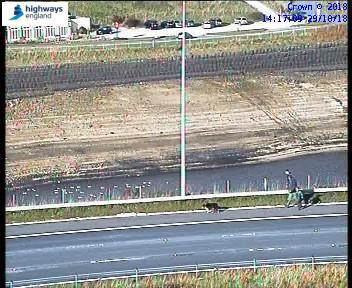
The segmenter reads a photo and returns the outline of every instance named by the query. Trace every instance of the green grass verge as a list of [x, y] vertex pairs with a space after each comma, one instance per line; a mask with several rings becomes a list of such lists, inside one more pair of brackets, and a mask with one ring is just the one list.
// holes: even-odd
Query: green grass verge
[[150, 288], [182, 288], [189, 288], [193, 287], [204, 288], [212, 287], [216, 288], [237, 287], [266, 287], [289, 288], [327, 287], [342, 288], [347, 287], [347, 264], [332, 264], [317, 266], [313, 269], [312, 265], [307, 265], [278, 268], [279, 267], [261, 268], [254, 272], [253, 269], [234, 270], [198, 273], [198, 276], [194, 273], [171, 275], [162, 275], [140, 278], [137, 284], [135, 279], [121, 280], [110, 280], [94, 282], [87, 282], [77, 286], [74, 284], [54, 285], [49, 287], [57, 288], [70, 287], [93, 288], [133, 288], [137, 287]]
[[[173, 201], [131, 204], [106, 205], [102, 206], [79, 207], [69, 208], [48, 209], [27, 211], [11, 212], [6, 212], [6, 223], [30, 222], [35, 221], [42, 221], [56, 219], [66, 219], [78, 217], [82, 218], [87, 217], [104, 216], [115, 215], [121, 213], [129, 213], [133, 212], [142, 213], [165, 212], [194, 210], [201, 209], [202, 203], [205, 200], [183, 200], [181, 201]], [[223, 207], [230, 207], [234, 208], [239, 207], [262, 206], [267, 205], [281, 205], [285, 203], [288, 195], [271, 195], [269, 196], [248, 196], [244, 197], [216, 198], [209, 201], [216, 202]], [[347, 201], [347, 192], [332, 192], [330, 193], [321, 193], [322, 197], [321, 198], [324, 203], [331, 202], [343, 202]]]
[[[180, 55], [179, 47], [181, 43], [175, 42], [169, 43], [157, 43], [155, 48], [150, 48], [150, 43], [144, 43], [139, 46], [122, 46], [102, 48], [98, 49], [93, 45], [89, 47], [70, 47], [66, 49], [62, 49], [58, 47], [49, 49], [43, 49], [29, 48], [16, 50], [6, 49], [6, 65], [9, 67], [28, 65], [72, 63], [81, 63], [117, 61], [144, 59], [157, 59], [174, 57]], [[206, 54], [211, 55], [221, 52], [235, 52], [266, 48], [307, 44], [312, 44], [343, 41], [347, 41], [347, 25], [337, 27], [335, 26], [316, 30], [298, 31], [291, 35], [287, 34], [268, 35], [247, 39], [246, 37], [209, 40], [189, 41], [187, 45], [187, 55], [202, 55]]]

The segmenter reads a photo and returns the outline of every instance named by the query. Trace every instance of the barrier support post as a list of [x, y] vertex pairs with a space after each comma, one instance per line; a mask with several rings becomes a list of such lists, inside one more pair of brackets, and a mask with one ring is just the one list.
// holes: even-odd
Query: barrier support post
[[75, 288], [78, 288], [78, 275], [76, 275], [74, 276], [75, 280]]
[[263, 180], [264, 191], [268, 191], [268, 184], [267, 177], [264, 177]]
[[64, 203], [65, 203], [65, 189], [61, 189], [61, 202]]
[[16, 205], [16, 194], [13, 194], [12, 197], [12, 207], [15, 207]]
[[226, 180], [226, 188], [225, 192], [228, 193], [230, 192], [230, 180]]
[[139, 286], [139, 284], [138, 279], [139, 281], [138, 276], [138, 270], [136, 267], [135, 271], [136, 273], [135, 274], [136, 288], [140, 287]]
[[256, 272], [256, 258], [253, 258], [253, 268], [255, 274]]

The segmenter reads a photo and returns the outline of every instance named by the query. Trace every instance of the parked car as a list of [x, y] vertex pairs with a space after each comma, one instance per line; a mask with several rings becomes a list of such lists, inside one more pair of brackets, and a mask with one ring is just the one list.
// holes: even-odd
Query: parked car
[[148, 20], [144, 23], [144, 27], [148, 29], [155, 30], [159, 29], [159, 25], [158, 21], [154, 20]]
[[186, 20], [186, 26], [189, 27], [194, 27], [195, 26], [195, 22], [192, 20]]
[[113, 32], [112, 27], [108, 26], [105, 26], [100, 28], [96, 31], [96, 35], [101, 35], [112, 34]]
[[175, 23], [175, 27], [177, 28], [181, 28], [182, 26], [182, 22], [178, 21], [173, 22]]
[[203, 28], [206, 29], [211, 29], [215, 27], [215, 22], [213, 21], [207, 21], [203, 23]]
[[235, 18], [234, 23], [235, 24], [241, 25], [245, 25], [249, 23], [248, 22], [246, 18], [244, 17], [237, 17], [239, 18]]
[[[185, 38], [187, 39], [191, 39], [196, 38], [190, 34], [191, 33], [185, 32]], [[177, 37], [178, 39], [182, 39], [183, 37], [183, 32], [180, 32]]]
[[175, 28], [175, 22], [173, 21], [163, 21], [162, 23], [161, 21], [160, 27], [163, 28]]
[[218, 17], [217, 17], [210, 19], [210, 22], [214, 21], [213, 22], [215, 23], [215, 27], [221, 27], [222, 25], [222, 20]]

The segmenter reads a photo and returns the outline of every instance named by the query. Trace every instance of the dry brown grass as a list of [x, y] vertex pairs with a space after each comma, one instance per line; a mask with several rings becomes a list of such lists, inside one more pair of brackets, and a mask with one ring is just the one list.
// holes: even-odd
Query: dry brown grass
[[[80, 288], [133, 288], [137, 287], [144, 288], [196, 288], [207, 288], [211, 287], [215, 288], [234, 287], [238, 288], [245, 287], [257, 287], [270, 288], [274, 287], [281, 288], [311, 288], [315, 287], [324, 288], [347, 288], [347, 264], [327, 264], [329, 265], [318, 266], [313, 270], [310, 265], [279, 268], [268, 268], [258, 269], [256, 273], [251, 269], [219, 272], [211, 272], [201, 273], [197, 276], [191, 273], [168, 276], [158, 276], [145, 278], [141, 278], [137, 283], [133, 280], [128, 280], [124, 281], [118, 280], [101, 281], [94, 283], [83, 283]], [[73, 287], [73, 285], [57, 285], [52, 287], [56, 288], [67, 287]]]

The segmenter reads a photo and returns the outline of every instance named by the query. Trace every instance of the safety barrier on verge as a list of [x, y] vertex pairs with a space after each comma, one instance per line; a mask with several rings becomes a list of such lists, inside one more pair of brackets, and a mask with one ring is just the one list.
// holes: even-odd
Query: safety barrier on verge
[[63, 284], [76, 284], [86, 282], [117, 279], [123, 279], [134, 278], [137, 282], [140, 277], [147, 277], [161, 275], [167, 275], [189, 273], [195, 273], [196, 275], [201, 272], [222, 271], [226, 270], [249, 269], [258, 270], [256, 269], [271, 267], [281, 267], [299, 265], [305, 265], [309, 264], [313, 267], [316, 265], [322, 265], [332, 263], [337, 263], [342, 264], [347, 263], [347, 256], [325, 256], [321, 257], [290, 258], [282, 259], [259, 260], [254, 259], [250, 261], [232, 262], [205, 264], [188, 265], [180, 266], [162, 267], [143, 269], [139, 269], [120, 271], [116, 271], [101, 273], [81, 274], [58, 277], [54, 277], [16, 281], [10, 281], [6, 282], [6, 287], [16, 288], [35, 287]]
[[[80, 207], [89, 206], [100, 206], [104, 205], [125, 204], [142, 203], [157, 202], [174, 201], [183, 200], [194, 200], [201, 199], [222, 198], [235, 197], [258, 196], [281, 195], [287, 194], [287, 190], [277, 190], [275, 191], [266, 191], [244, 192], [227, 193], [209, 194], [191, 195], [183, 197], [181, 196], [166, 197], [150, 198], [144, 198], [121, 200], [100, 201], [88, 202], [68, 203], [56, 204], [38, 205], [32, 206], [28, 206], [6, 207], [6, 212], [24, 211], [33, 210], [64, 208]], [[339, 187], [337, 188], [317, 188], [314, 190], [316, 193], [339, 192], [347, 192], [347, 187]]]

